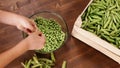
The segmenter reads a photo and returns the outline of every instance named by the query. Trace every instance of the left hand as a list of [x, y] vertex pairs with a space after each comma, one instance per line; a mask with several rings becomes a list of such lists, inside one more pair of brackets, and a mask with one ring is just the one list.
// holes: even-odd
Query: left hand
[[18, 29], [23, 31], [28, 34], [31, 33], [35, 32], [37, 29], [36, 25], [34, 21], [25, 17], [20, 16], [19, 18], [19, 22], [20, 23], [16, 24], [16, 26]]
[[0, 10], [0, 23], [2, 23], [15, 26], [20, 30], [21, 30], [28, 34], [36, 31], [37, 28], [35, 22], [32, 20], [26, 17], [13, 13], [5, 11]]

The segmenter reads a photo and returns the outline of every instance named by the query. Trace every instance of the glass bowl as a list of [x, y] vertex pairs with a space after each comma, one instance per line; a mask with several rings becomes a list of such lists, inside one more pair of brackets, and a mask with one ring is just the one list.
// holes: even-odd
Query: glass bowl
[[[63, 44], [67, 41], [68, 37], [68, 28], [66, 23], [64, 19], [58, 14], [54, 12], [46, 11], [43, 11], [36, 13], [29, 17], [34, 20], [38, 17], [41, 17], [47, 19], [52, 19], [56, 21], [56, 23], [60, 25], [62, 30], [65, 34], [65, 37], [63, 43], [62, 41], [62, 45], [60, 45], [60, 47], [55, 49], [55, 50], [48, 52], [43, 52], [39, 50], [36, 50], [36, 52], [43, 53], [43, 54], [50, 53], [58, 49], [63, 45], [65, 45]], [[24, 32], [23, 35], [25, 38], [27, 36]]]

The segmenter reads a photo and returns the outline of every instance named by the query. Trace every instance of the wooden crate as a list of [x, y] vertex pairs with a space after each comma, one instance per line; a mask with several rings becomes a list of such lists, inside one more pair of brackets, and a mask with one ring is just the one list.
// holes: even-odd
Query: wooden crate
[[78, 17], [75, 22], [72, 32], [72, 36], [73, 36], [78, 39], [84, 42], [90, 46], [101, 52], [112, 59], [120, 64], [120, 49], [117, 48], [111, 44], [103, 40], [92, 33], [85, 30], [81, 28], [80, 29], [82, 22], [81, 17], [84, 12], [87, 8], [92, 2], [94, 0], [91, 0], [84, 10]]

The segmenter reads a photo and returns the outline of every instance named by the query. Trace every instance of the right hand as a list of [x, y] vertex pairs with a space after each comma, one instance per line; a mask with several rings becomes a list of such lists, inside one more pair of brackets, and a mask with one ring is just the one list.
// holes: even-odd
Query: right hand
[[28, 50], [35, 50], [42, 49], [44, 47], [45, 43], [45, 38], [44, 34], [38, 31], [30, 34], [29, 35], [25, 40], [25, 42], [27, 45]]

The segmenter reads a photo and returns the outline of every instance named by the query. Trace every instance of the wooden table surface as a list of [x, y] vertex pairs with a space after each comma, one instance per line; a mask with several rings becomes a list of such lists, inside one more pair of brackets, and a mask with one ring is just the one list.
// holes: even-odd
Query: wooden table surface
[[[0, 0], [0, 9], [12, 12], [23, 15], [28, 17], [35, 13], [43, 10], [47, 10], [55, 12], [61, 15], [66, 21], [68, 25], [69, 31], [69, 35], [71, 33], [75, 21], [78, 16], [83, 10], [89, 1], [90, 0]], [[67, 61], [67, 68], [120, 68], [120, 65], [114, 61], [98, 51], [92, 48], [86, 44], [78, 40], [70, 35], [69, 36], [68, 41], [67, 40], [66, 44], [56, 51], [55, 50], [56, 62], [56, 66], [53, 68], [61, 68], [62, 61], [65, 60]], [[23, 39], [21, 31], [20, 31], [15, 27], [2, 24], [0, 24], [0, 53], [10, 48], [11, 48], [21, 41]], [[22, 67], [20, 63], [21, 62], [28, 59], [32, 56], [33, 52], [31, 51], [29, 51], [24, 54], [16, 59], [7, 66], [6, 68], [22, 68]]]

